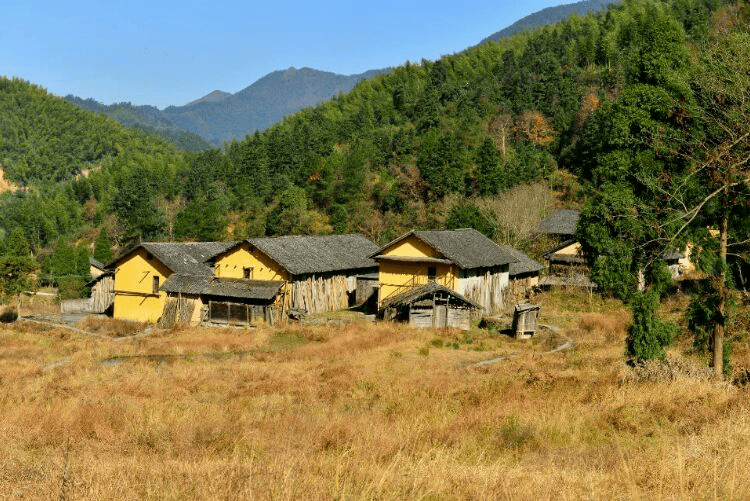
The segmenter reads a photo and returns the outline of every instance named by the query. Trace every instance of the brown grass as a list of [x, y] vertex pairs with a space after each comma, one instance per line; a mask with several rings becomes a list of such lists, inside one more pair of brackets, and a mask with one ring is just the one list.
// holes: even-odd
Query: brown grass
[[[622, 356], [628, 314], [617, 301], [552, 293], [539, 297], [542, 322], [558, 326], [578, 344], [576, 350], [550, 354], [542, 336], [528, 343], [477, 328], [469, 332], [419, 330], [388, 324], [355, 323], [343, 326], [287, 326], [276, 329], [176, 329], [137, 339], [119, 340], [35, 330], [27, 324], [0, 330], [0, 444], [0, 497], [87, 499], [273, 499], [280, 498], [415, 499], [632, 499], [743, 498], [750, 489], [750, 401], [746, 391], [677, 371], [668, 378], [631, 378]], [[477, 368], [475, 362], [505, 355], [501, 363]], [[688, 365], [677, 349], [669, 356]]]

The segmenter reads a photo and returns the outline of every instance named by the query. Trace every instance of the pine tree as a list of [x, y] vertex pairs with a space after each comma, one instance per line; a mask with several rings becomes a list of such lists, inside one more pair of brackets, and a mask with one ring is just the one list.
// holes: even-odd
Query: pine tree
[[31, 255], [28, 243], [21, 227], [16, 227], [11, 233], [9, 237], [5, 255], [0, 258], [0, 295], [5, 299], [17, 294], [34, 286], [31, 275], [39, 269], [38, 265]]
[[107, 234], [106, 229], [102, 227], [95, 243], [93, 257], [97, 260], [104, 264], [106, 264], [113, 260], [113, 256], [110, 241]]

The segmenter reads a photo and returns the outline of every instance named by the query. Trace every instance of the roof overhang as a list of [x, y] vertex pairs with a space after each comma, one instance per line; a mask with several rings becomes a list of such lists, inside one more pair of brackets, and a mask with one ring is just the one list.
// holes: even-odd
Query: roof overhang
[[374, 260], [379, 261], [393, 261], [397, 262], [418, 263], [443, 264], [452, 265], [453, 263], [451, 260], [439, 258], [427, 257], [418, 257], [398, 256], [382, 255], [378, 255], [373, 257]]

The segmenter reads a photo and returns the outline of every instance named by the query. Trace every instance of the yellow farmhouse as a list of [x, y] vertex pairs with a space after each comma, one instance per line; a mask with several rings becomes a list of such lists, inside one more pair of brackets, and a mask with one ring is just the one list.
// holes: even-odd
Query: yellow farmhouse
[[384, 246], [371, 256], [379, 263], [379, 309], [396, 296], [408, 293], [413, 289], [431, 283], [435, 283], [455, 292], [482, 308], [485, 314], [495, 314], [505, 307], [505, 295], [509, 282], [509, 266], [518, 260], [481, 233], [473, 229], [438, 231], [410, 231]]
[[249, 239], [238, 243], [215, 257], [215, 277], [264, 281], [280, 281], [284, 283], [282, 294], [284, 298], [283, 308], [303, 310], [309, 314], [346, 308], [352, 305], [357, 284], [357, 276], [377, 271], [377, 263], [370, 257], [379, 247], [359, 233], [344, 235], [302, 236], [287, 236]]
[[213, 271], [210, 262], [213, 257], [231, 247], [235, 243], [211, 242], [177, 243], [164, 243], [144, 242], [116, 259], [106, 267], [114, 270], [114, 318], [134, 321], [155, 322], [161, 318], [168, 294], [160, 288], [175, 273], [196, 276], [213, 276]]

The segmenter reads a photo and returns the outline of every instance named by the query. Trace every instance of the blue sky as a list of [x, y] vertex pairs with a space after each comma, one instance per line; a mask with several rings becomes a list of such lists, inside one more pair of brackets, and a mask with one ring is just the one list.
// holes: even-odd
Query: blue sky
[[427, 59], [463, 50], [524, 16], [544, 8], [575, 1], [553, 0], [449, 2], [441, 0], [381, 0], [377, 2], [337, 1], [302, 2], [282, 0], [266, 2], [215, 0], [211, 1], [107, 0], [88, 1], [4, 0], [0, 15], [0, 75], [25, 79], [59, 95], [72, 94], [109, 104], [122, 101], [158, 106], [183, 105], [216, 89], [234, 93], [274, 70], [307, 67], [344, 74], [350, 74]]

